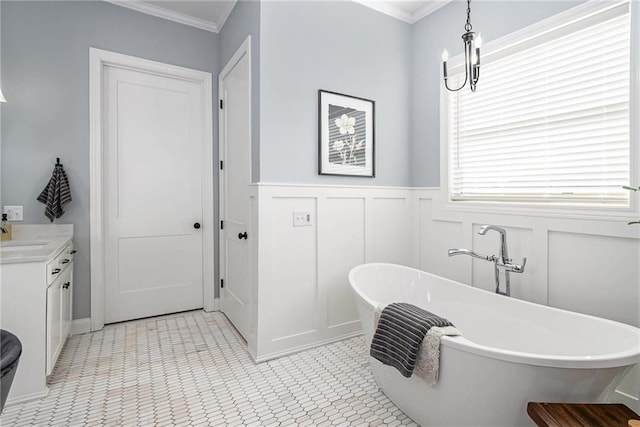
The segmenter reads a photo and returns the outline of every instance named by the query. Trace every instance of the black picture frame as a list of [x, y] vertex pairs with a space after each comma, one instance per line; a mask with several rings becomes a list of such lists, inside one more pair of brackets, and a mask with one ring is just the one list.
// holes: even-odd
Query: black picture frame
[[319, 143], [318, 164], [318, 174], [323, 175], [353, 176], [360, 177], [375, 177], [375, 101], [367, 99], [320, 89], [318, 93], [318, 139]]

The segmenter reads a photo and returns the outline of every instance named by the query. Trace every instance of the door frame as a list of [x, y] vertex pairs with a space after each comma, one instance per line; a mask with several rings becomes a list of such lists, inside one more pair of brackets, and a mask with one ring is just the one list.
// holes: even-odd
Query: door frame
[[213, 148], [212, 77], [211, 73], [200, 71], [94, 48], [89, 48], [90, 67], [89, 86], [90, 163], [90, 231], [91, 303], [91, 332], [104, 328], [105, 310], [105, 256], [103, 182], [104, 171], [103, 162], [104, 147], [103, 142], [103, 112], [104, 102], [103, 95], [105, 67], [115, 67], [183, 80], [199, 84], [201, 89], [202, 99], [203, 130], [202, 189], [203, 213], [202, 221], [203, 289], [203, 301], [205, 311], [214, 311], [214, 219]]
[[[240, 60], [246, 55], [248, 63], [249, 75], [249, 123], [252, 123], [252, 71], [251, 48], [251, 35], [248, 35], [241, 45], [227, 62], [221, 71], [218, 76], [218, 95], [221, 101], [224, 101], [223, 96], [223, 81], [233, 69]], [[226, 178], [226, 154], [225, 150], [226, 146], [226, 124], [224, 119], [225, 112], [223, 108], [218, 110], [218, 137], [219, 143], [218, 152], [220, 161], [224, 161], [225, 165], [224, 168], [219, 169], [219, 206], [220, 220], [223, 221], [222, 215], [225, 211], [226, 203], [226, 194], [225, 190]], [[223, 272], [223, 257], [227, 256], [225, 239], [222, 234], [225, 230], [220, 230], [219, 245], [219, 257], [220, 271], [221, 277]], [[253, 131], [251, 128], [251, 138], [249, 150], [251, 154], [247, 160], [249, 167], [249, 178], [251, 183], [253, 178], [252, 163], [252, 153]], [[222, 311], [223, 303], [223, 294], [222, 289], [219, 289], [219, 307]]]

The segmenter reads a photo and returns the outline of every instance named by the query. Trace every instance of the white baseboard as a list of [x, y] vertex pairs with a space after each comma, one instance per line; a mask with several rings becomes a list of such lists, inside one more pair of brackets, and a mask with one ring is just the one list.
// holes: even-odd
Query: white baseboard
[[83, 318], [81, 319], [74, 319], [72, 322], [71, 335], [75, 335], [87, 333], [91, 332], [91, 318]]
[[349, 339], [359, 336], [364, 333], [360, 330], [354, 332], [348, 333], [340, 336], [334, 337], [304, 345], [281, 351], [278, 351], [258, 357], [250, 350], [249, 353], [255, 363], [259, 363], [278, 358], [291, 355], [297, 353], [319, 347], [332, 344], [333, 343]]
[[203, 309], [205, 312], [209, 312], [220, 311], [220, 299], [219, 298], [215, 298], [214, 297], [213, 304], [209, 310], [208, 307], [204, 307]]

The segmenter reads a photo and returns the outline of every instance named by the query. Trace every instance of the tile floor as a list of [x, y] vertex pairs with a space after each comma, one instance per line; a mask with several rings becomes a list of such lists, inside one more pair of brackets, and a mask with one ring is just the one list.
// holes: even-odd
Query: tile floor
[[273, 426], [280, 425], [319, 426], [340, 425], [374, 426], [416, 425], [379, 391], [367, 363], [362, 338], [358, 337], [256, 365], [250, 359], [243, 340], [222, 314], [195, 311], [111, 325], [98, 332], [71, 337], [67, 342], [49, 382], [50, 392], [48, 398], [5, 407], [0, 426]]

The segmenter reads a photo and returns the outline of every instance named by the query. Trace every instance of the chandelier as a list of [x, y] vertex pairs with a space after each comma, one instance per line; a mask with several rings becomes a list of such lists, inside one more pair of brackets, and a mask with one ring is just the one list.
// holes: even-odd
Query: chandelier
[[445, 87], [450, 91], [460, 91], [469, 81], [471, 90], [475, 92], [477, 83], [479, 79], [480, 69], [480, 49], [482, 42], [481, 36], [471, 31], [472, 27], [470, 19], [470, 0], [467, 0], [467, 17], [465, 27], [465, 32], [462, 37], [464, 43], [465, 65], [465, 79], [461, 86], [455, 89], [450, 88], [448, 84], [447, 62], [449, 54], [446, 49], [442, 52], [443, 71]]

